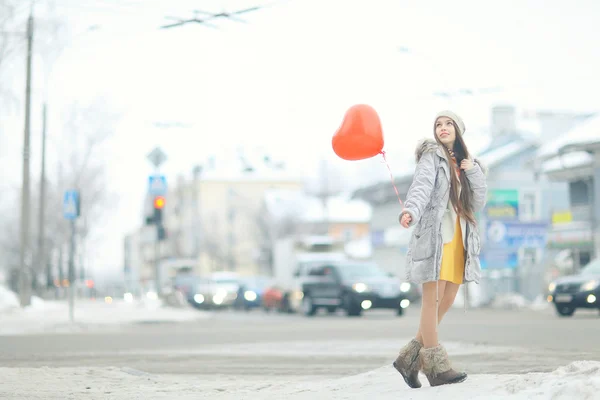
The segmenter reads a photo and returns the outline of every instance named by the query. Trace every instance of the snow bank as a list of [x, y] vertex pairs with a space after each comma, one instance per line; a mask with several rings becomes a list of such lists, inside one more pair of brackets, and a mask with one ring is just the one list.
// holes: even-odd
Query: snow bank
[[0, 311], [2, 311], [17, 308], [19, 307], [19, 300], [16, 294], [4, 286], [0, 284]]
[[495, 374], [471, 375], [464, 383], [439, 387], [429, 387], [425, 378], [421, 373], [422, 389], [409, 389], [395, 370], [388, 366], [359, 375], [315, 384], [302, 383], [290, 388], [267, 393], [262, 396], [252, 396], [257, 399], [266, 399], [272, 396], [289, 399], [303, 399], [318, 398], [339, 399], [358, 398], [396, 399], [408, 396], [412, 399], [480, 399], [484, 400], [507, 399], [531, 400], [536, 399], [556, 399], [573, 400], [594, 399], [600, 389], [600, 361], [578, 361], [549, 373], [532, 373], [521, 375], [499, 375]]
[[527, 309], [537, 311], [542, 311], [550, 309], [551, 305], [547, 302], [546, 298], [542, 295], [537, 296], [533, 301], [530, 301], [522, 295], [517, 293], [506, 293], [504, 294], [498, 294], [490, 304], [489, 307], [496, 309], [503, 309], [507, 310], [516, 309]]
[[258, 378], [239, 376], [212, 376], [208, 379], [191, 375], [182, 376], [170, 375], [159, 376], [128, 368], [0, 368], [3, 380], [0, 384], [0, 398], [26, 398], [32, 400], [42, 400], [64, 399], [67, 394], [72, 398], [99, 399], [176, 399], [180, 400], [213, 399], [287, 399], [291, 400], [302, 399], [375, 399], [380, 400], [409, 398], [415, 400], [446, 399], [460, 400], [464, 399], [497, 400], [503, 399], [520, 400], [552, 399], [557, 400], [594, 400], [600, 389], [600, 361], [577, 361], [548, 373], [530, 373], [521, 375], [473, 374], [462, 384], [429, 387], [424, 375], [420, 376], [423, 386], [419, 389], [409, 389], [391, 365], [361, 374], [335, 379], [310, 378], [299, 381], [270, 376]]
[[191, 321], [210, 317], [212, 314], [189, 308], [174, 308], [165, 306], [158, 302], [145, 302], [127, 303], [123, 301], [113, 300], [109, 304], [101, 300], [96, 301], [76, 299], [74, 309], [74, 323], [70, 322], [68, 302], [64, 301], [46, 301], [33, 297], [31, 305], [23, 309], [15, 307], [0, 309], [2, 322], [0, 326], [0, 335], [20, 334], [73, 332], [86, 331], [93, 328], [114, 328], [124, 324], [136, 323], [179, 322]]

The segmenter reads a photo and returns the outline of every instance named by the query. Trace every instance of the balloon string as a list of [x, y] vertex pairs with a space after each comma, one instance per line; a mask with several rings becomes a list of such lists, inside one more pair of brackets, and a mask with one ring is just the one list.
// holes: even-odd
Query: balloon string
[[399, 192], [394, 182], [393, 174], [389, 165], [386, 158], [386, 154], [383, 150], [379, 153], [381, 153], [384, 161], [387, 167], [390, 174], [391, 181], [401, 207], [405, 207], [403, 205], [403, 203], [400, 197]]

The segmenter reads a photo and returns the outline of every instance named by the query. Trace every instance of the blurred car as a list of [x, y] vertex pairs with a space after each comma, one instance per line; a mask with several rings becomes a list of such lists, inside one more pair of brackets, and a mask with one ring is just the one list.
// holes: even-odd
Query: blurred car
[[186, 298], [190, 298], [190, 292], [193, 291], [199, 280], [199, 278], [197, 275], [189, 273], [182, 274], [177, 274], [172, 280], [172, 288], [177, 291], [181, 292]]
[[398, 277], [394, 274], [388, 272], [388, 276], [389, 276], [397, 281], [400, 286], [401, 291], [403, 292], [408, 300], [410, 300], [411, 304], [419, 303], [421, 299], [422, 295], [422, 290], [421, 285], [411, 283], [403, 280]]
[[572, 316], [578, 308], [595, 309], [600, 309], [600, 259], [595, 259], [589, 263], [577, 274], [560, 277], [549, 284], [548, 291], [548, 301], [553, 303], [559, 316], [568, 317]]
[[208, 278], [199, 278], [194, 290], [190, 292], [192, 305], [199, 308], [227, 308], [232, 306], [235, 302], [238, 296], [239, 287], [240, 287], [238, 278], [235, 274], [227, 273], [214, 273]]
[[283, 291], [278, 285], [273, 285], [266, 288], [265, 289], [262, 296], [262, 308], [268, 312], [273, 310], [282, 311], [286, 311], [284, 301], [284, 295]]
[[262, 298], [265, 290], [269, 285], [271, 283], [272, 279], [268, 277], [256, 276], [254, 277], [241, 278], [239, 281], [239, 286], [237, 296], [234, 307], [238, 309], [251, 310], [249, 309], [260, 307], [262, 303]]
[[364, 310], [375, 309], [393, 309], [399, 316], [403, 315], [404, 311], [411, 303], [407, 295], [412, 285], [406, 282], [399, 283], [397, 279], [384, 272], [378, 265], [372, 262], [344, 261], [338, 261], [328, 265], [316, 267], [309, 272], [309, 279], [303, 285], [302, 313], [308, 316], [314, 315], [319, 308], [324, 308], [330, 312], [334, 312], [339, 308], [343, 309], [350, 316], [360, 316]]

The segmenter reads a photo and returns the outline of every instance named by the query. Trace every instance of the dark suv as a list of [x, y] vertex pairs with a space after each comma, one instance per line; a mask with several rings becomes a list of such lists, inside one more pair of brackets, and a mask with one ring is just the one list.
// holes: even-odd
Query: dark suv
[[560, 316], [572, 316], [577, 308], [600, 309], [600, 259], [595, 259], [584, 267], [578, 274], [561, 277], [550, 283], [548, 301], [554, 302], [557, 312]]
[[395, 310], [398, 315], [403, 315], [404, 309], [408, 307], [410, 303], [408, 296], [411, 286], [408, 282], [401, 283], [395, 278], [391, 277], [383, 271], [374, 263], [350, 261], [339, 261], [326, 265], [316, 267], [309, 272], [307, 279], [303, 284], [302, 312], [308, 316], [314, 315], [319, 308], [324, 308], [333, 313], [340, 307], [350, 316], [359, 316], [364, 310], [382, 308]]

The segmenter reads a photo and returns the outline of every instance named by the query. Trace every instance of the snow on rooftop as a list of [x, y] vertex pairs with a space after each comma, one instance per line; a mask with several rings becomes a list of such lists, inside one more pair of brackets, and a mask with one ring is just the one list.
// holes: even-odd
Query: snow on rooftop
[[286, 189], [270, 189], [265, 192], [264, 199], [265, 205], [271, 216], [277, 219], [283, 218], [291, 215], [303, 207], [304, 194], [301, 189], [294, 190]]
[[298, 213], [300, 219], [306, 222], [320, 222], [326, 219], [332, 222], [345, 222], [350, 223], [363, 222], [367, 222], [371, 221], [372, 209], [368, 203], [361, 200], [349, 199], [346, 194], [329, 198], [327, 202], [327, 211], [321, 199], [298, 190], [272, 189], [265, 194], [265, 203], [270, 213], [276, 218], [285, 216], [294, 213]]
[[346, 254], [353, 258], [358, 259], [368, 259], [372, 256], [373, 252], [373, 248], [370, 236], [367, 236], [351, 241], [345, 245], [344, 250]]
[[283, 169], [279, 170], [275, 169], [260, 168], [256, 168], [252, 170], [245, 170], [231, 166], [212, 170], [212, 169], [203, 171], [201, 178], [202, 181], [247, 181], [262, 182], [266, 181], [279, 182], [283, 181], [290, 182], [298, 181], [299, 182], [303, 181], [303, 177], [298, 173]]
[[245, 147], [246, 148], [236, 148], [223, 146], [205, 159], [201, 160], [200, 164], [202, 167], [200, 179], [204, 181], [303, 181], [303, 172], [300, 168], [295, 168], [290, 164], [272, 156], [265, 149]]
[[600, 116], [596, 116], [588, 119], [581, 123], [564, 135], [557, 139], [542, 146], [537, 153], [537, 157], [542, 158], [548, 158], [558, 154], [561, 149], [567, 145], [585, 145], [600, 142]]
[[533, 142], [529, 141], [514, 141], [507, 144], [500, 146], [496, 148], [492, 148], [488, 151], [484, 153], [479, 157], [485, 166], [489, 168], [494, 166], [510, 157], [518, 154], [533, 144]]
[[372, 212], [372, 208], [369, 203], [361, 200], [346, 200], [345, 198], [335, 197], [329, 198], [327, 202], [327, 207], [325, 208], [321, 200], [315, 197], [308, 197], [304, 211], [301, 218], [306, 222], [320, 222], [326, 220], [331, 222], [344, 223], [356, 223], [361, 222], [365, 223], [371, 221]]
[[581, 151], [575, 152], [567, 153], [544, 162], [541, 167], [542, 172], [549, 172], [578, 167], [591, 164], [593, 161], [593, 157], [589, 153]]

